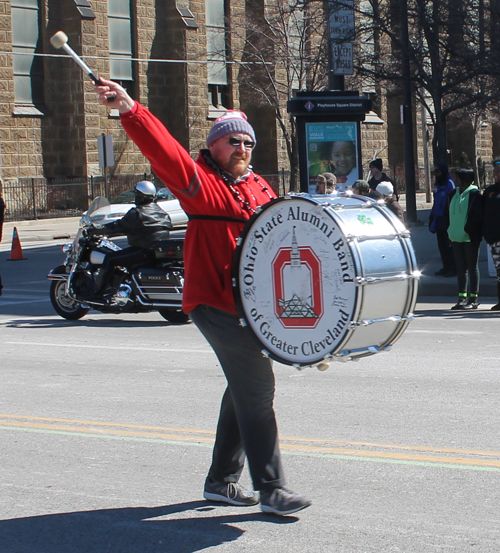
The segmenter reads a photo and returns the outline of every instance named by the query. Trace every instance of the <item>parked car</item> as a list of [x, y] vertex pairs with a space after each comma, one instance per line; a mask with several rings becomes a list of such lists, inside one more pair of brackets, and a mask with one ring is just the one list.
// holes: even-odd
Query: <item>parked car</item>
[[[133, 189], [122, 193], [110, 201], [110, 205], [100, 208], [90, 215], [91, 222], [97, 226], [112, 222], [123, 217], [135, 204]], [[168, 214], [174, 227], [183, 227], [187, 225], [188, 221], [187, 215], [182, 209], [178, 201], [168, 188], [163, 188], [158, 191], [156, 201], [159, 206]]]

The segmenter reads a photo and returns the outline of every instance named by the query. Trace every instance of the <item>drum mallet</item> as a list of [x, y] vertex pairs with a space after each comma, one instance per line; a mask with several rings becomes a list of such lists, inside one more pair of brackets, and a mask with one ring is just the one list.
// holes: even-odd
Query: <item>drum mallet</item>
[[62, 49], [74, 59], [74, 60], [81, 68], [95, 83], [95, 84], [100, 86], [103, 84], [100, 80], [85, 63], [73, 50], [68, 44], [68, 37], [63, 31], [59, 31], [50, 38], [50, 42], [54, 48], [58, 49]]

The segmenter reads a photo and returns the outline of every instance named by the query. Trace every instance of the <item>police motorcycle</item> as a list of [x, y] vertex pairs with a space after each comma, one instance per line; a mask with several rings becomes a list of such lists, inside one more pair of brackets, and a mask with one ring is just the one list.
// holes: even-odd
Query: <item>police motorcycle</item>
[[96, 277], [107, 253], [122, 249], [104, 235], [96, 235], [96, 228], [91, 220], [92, 213], [111, 204], [105, 197], [98, 197], [91, 204], [88, 210], [81, 218], [78, 231], [73, 242], [63, 246], [62, 249], [66, 256], [64, 263], [49, 272], [48, 277], [51, 281], [50, 298], [55, 311], [62, 317], [69, 320], [78, 320], [85, 316], [91, 308], [104, 313], [136, 313], [158, 311], [163, 318], [172, 323], [181, 324], [189, 322], [189, 317], [181, 309], [184, 278], [183, 249], [184, 238], [172, 238], [158, 243], [154, 249], [155, 259], [153, 263], [129, 268], [117, 267], [113, 275], [111, 292], [98, 297], [94, 295]]

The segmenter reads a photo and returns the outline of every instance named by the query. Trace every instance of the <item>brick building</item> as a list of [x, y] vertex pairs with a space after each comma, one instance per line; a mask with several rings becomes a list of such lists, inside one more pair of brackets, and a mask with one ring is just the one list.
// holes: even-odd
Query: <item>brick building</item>
[[[78, 66], [67, 55], [51, 46], [50, 37], [60, 29], [69, 36], [69, 44], [97, 73], [121, 82], [137, 100], [147, 107], [164, 122], [174, 135], [194, 156], [202, 146], [213, 120], [226, 108], [244, 109], [257, 132], [258, 143], [254, 156], [254, 165], [260, 173], [271, 174], [288, 169], [283, 141], [272, 108], [256, 102], [240, 83], [237, 65], [226, 64], [224, 58], [224, 21], [243, 21], [248, 15], [245, 10], [264, 10], [269, 0], [0, 0], [0, 177], [4, 183], [15, 183], [26, 178], [67, 179], [101, 174], [98, 158], [97, 137], [112, 134], [115, 160], [114, 174], [148, 174], [151, 167], [121, 129], [117, 114], [98, 104], [91, 85]], [[377, 113], [370, 113], [362, 126], [362, 145], [364, 164], [374, 157], [382, 157], [391, 174], [403, 163], [398, 100], [384, 98], [377, 102]], [[491, 129], [484, 129], [480, 143], [485, 159], [492, 154]], [[418, 159], [421, 166], [422, 154], [421, 129], [417, 128]], [[233, 44], [232, 54], [242, 49]]]

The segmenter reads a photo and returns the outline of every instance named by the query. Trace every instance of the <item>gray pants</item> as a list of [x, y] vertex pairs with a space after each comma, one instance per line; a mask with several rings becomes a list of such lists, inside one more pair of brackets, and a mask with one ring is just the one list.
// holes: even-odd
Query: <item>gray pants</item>
[[219, 482], [237, 482], [243, 469], [245, 454], [248, 460], [250, 472], [255, 490], [264, 490], [269, 491], [284, 485], [284, 478], [281, 464], [278, 433], [273, 404], [275, 383], [271, 360], [265, 358], [247, 330], [240, 325], [238, 317], [218, 309], [204, 305], [200, 305], [188, 314], [215, 351], [226, 377], [228, 385], [223, 397], [221, 407], [211, 467], [208, 476], [211, 480]]

